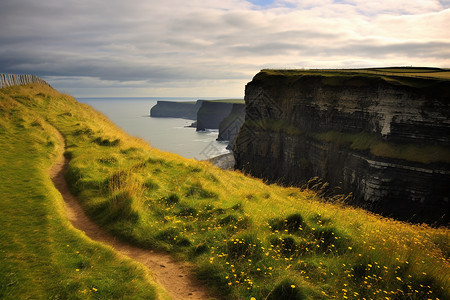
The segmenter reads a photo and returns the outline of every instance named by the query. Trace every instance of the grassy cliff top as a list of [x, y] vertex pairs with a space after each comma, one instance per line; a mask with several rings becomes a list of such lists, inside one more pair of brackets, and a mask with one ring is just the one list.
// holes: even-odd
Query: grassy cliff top
[[[245, 103], [244, 99], [219, 99], [215, 100], [199, 99], [199, 100], [211, 102], [228, 103], [232, 103], [245, 104]], [[181, 103], [195, 105], [197, 101], [168, 101], [162, 100], [159, 102], [166, 102]]]
[[450, 80], [450, 69], [419, 67], [385, 67], [383, 68], [373, 68], [351, 69], [285, 69], [287, 70], [279, 69], [264, 69], [260, 72], [270, 75], [281, 75], [285, 76], [306, 75], [338, 76], [352, 76], [356, 75], [377, 76], [383, 76], [408, 77], [431, 79]]
[[[220, 170], [209, 163], [190, 160], [152, 148], [143, 141], [129, 136], [100, 113], [46, 86], [29, 85], [0, 89], [0, 170], [4, 184], [0, 186], [0, 235], [3, 241], [0, 245], [0, 253], [8, 253], [1, 260], [0, 277], [8, 279], [0, 281], [0, 298], [17, 299], [24, 295], [30, 298], [58, 298], [84, 298], [95, 297], [105, 299], [126, 297], [147, 298], [145, 273], [130, 262], [123, 262], [103, 248], [70, 229], [61, 202], [49, 181], [47, 172], [56, 151], [55, 130], [61, 131], [66, 141], [66, 156], [72, 158], [65, 178], [91, 218], [101, 226], [122, 239], [146, 248], [167, 250], [180, 259], [191, 262], [198, 277], [204, 280], [221, 296], [228, 299], [388, 299], [445, 299], [450, 297], [449, 229], [399, 222], [344, 205], [346, 195], [324, 200], [314, 189], [274, 186], [238, 172]], [[110, 269], [115, 271], [109, 280]]]
[[245, 103], [244, 99], [225, 99], [209, 100], [206, 99], [202, 101], [206, 101], [211, 102], [224, 103], [241, 104], [245, 104]]
[[264, 80], [268, 78], [279, 77], [284, 77], [293, 80], [297, 79], [301, 77], [313, 76], [323, 77], [322, 82], [327, 85], [338, 86], [363, 86], [372, 85], [381, 80], [389, 84], [400, 86], [404, 86], [416, 88], [437, 88], [446, 96], [450, 96], [450, 69], [409, 67], [388, 67], [384, 68], [348, 69], [279, 69], [262, 69], [254, 78], [254, 80]]

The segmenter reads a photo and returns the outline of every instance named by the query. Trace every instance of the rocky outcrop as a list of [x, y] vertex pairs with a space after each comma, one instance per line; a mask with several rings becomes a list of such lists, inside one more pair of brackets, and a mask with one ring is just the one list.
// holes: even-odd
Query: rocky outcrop
[[203, 102], [203, 100], [197, 100], [196, 102], [164, 101], [157, 101], [157, 104], [151, 108], [150, 113], [150, 117], [161, 117], [180, 118], [196, 120], [197, 116], [197, 113]]
[[218, 129], [220, 124], [230, 113], [234, 104], [227, 102], [203, 101], [201, 106], [197, 113], [197, 131], [202, 131], [208, 129]]
[[450, 107], [450, 82], [428, 79], [344, 74], [332, 75], [309, 75], [305, 73], [291, 74], [260, 72], [246, 87], [246, 120], [239, 133], [234, 150], [237, 168], [256, 176], [274, 181], [303, 186], [310, 178], [317, 176], [328, 182], [333, 189], [345, 194], [352, 193], [352, 203], [382, 214], [406, 220], [448, 223], [448, 216], [442, 216], [449, 210], [450, 186]]
[[229, 146], [226, 148], [233, 149], [235, 139], [239, 131], [245, 120], [245, 103], [233, 103], [232, 109], [230, 113], [219, 125], [219, 134], [217, 140], [222, 141], [229, 141]]

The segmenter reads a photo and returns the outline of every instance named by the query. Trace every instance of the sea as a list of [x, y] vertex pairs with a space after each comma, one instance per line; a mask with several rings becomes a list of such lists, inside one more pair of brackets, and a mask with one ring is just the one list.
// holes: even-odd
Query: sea
[[195, 120], [191, 120], [178, 118], [154, 118], [150, 117], [150, 109], [156, 104], [158, 100], [167, 101], [194, 101], [199, 98], [153, 97], [146, 98], [77, 98], [78, 102], [87, 104], [105, 115], [118, 126], [132, 136], [140, 138], [146, 141], [153, 147], [165, 151], [178, 154], [186, 158], [192, 158], [198, 160], [206, 160], [224, 154], [231, 152], [225, 148], [228, 143], [216, 141], [218, 134], [218, 130], [210, 130], [199, 132], [196, 131], [195, 127], [189, 127]]

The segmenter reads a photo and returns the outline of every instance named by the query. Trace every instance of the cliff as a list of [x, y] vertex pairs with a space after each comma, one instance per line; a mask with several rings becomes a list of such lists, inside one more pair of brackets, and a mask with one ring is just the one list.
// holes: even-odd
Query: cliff
[[232, 109], [230, 113], [219, 125], [219, 134], [217, 140], [222, 141], [230, 141], [228, 148], [233, 149], [235, 139], [239, 131], [245, 120], [245, 103], [233, 103]]
[[187, 102], [165, 101], [157, 101], [157, 104], [151, 108], [150, 113], [150, 117], [161, 117], [178, 118], [182, 118], [187, 119], [196, 120], [198, 111], [203, 101], [204, 100], [198, 100], [195, 102]]
[[333, 189], [345, 194], [352, 193], [352, 203], [382, 214], [406, 220], [448, 223], [448, 216], [441, 216], [449, 209], [450, 187], [450, 107], [450, 80], [385, 74], [371, 74], [344, 72], [277, 71], [263, 70], [247, 84], [245, 93], [246, 111], [245, 122], [239, 133], [234, 149], [236, 168], [262, 178], [287, 184], [305, 185], [311, 177], [318, 177], [328, 182]]
[[197, 113], [197, 131], [201, 131], [207, 129], [218, 129], [220, 124], [230, 113], [234, 104], [230, 102], [208, 101], [203, 101], [201, 106]]

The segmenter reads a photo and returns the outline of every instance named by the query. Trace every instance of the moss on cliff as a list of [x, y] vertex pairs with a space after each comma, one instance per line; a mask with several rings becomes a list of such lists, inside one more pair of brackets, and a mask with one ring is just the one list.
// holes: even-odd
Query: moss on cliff
[[356, 134], [352, 134], [333, 131], [329, 131], [324, 133], [315, 133], [311, 135], [314, 138], [320, 140], [349, 146], [351, 149], [363, 151], [370, 151], [371, 154], [376, 156], [390, 158], [408, 160], [406, 161], [425, 163], [425, 164], [442, 162], [445, 163], [450, 163], [450, 149], [436, 145], [428, 145], [402, 144], [384, 141], [380, 135], [363, 132]]

